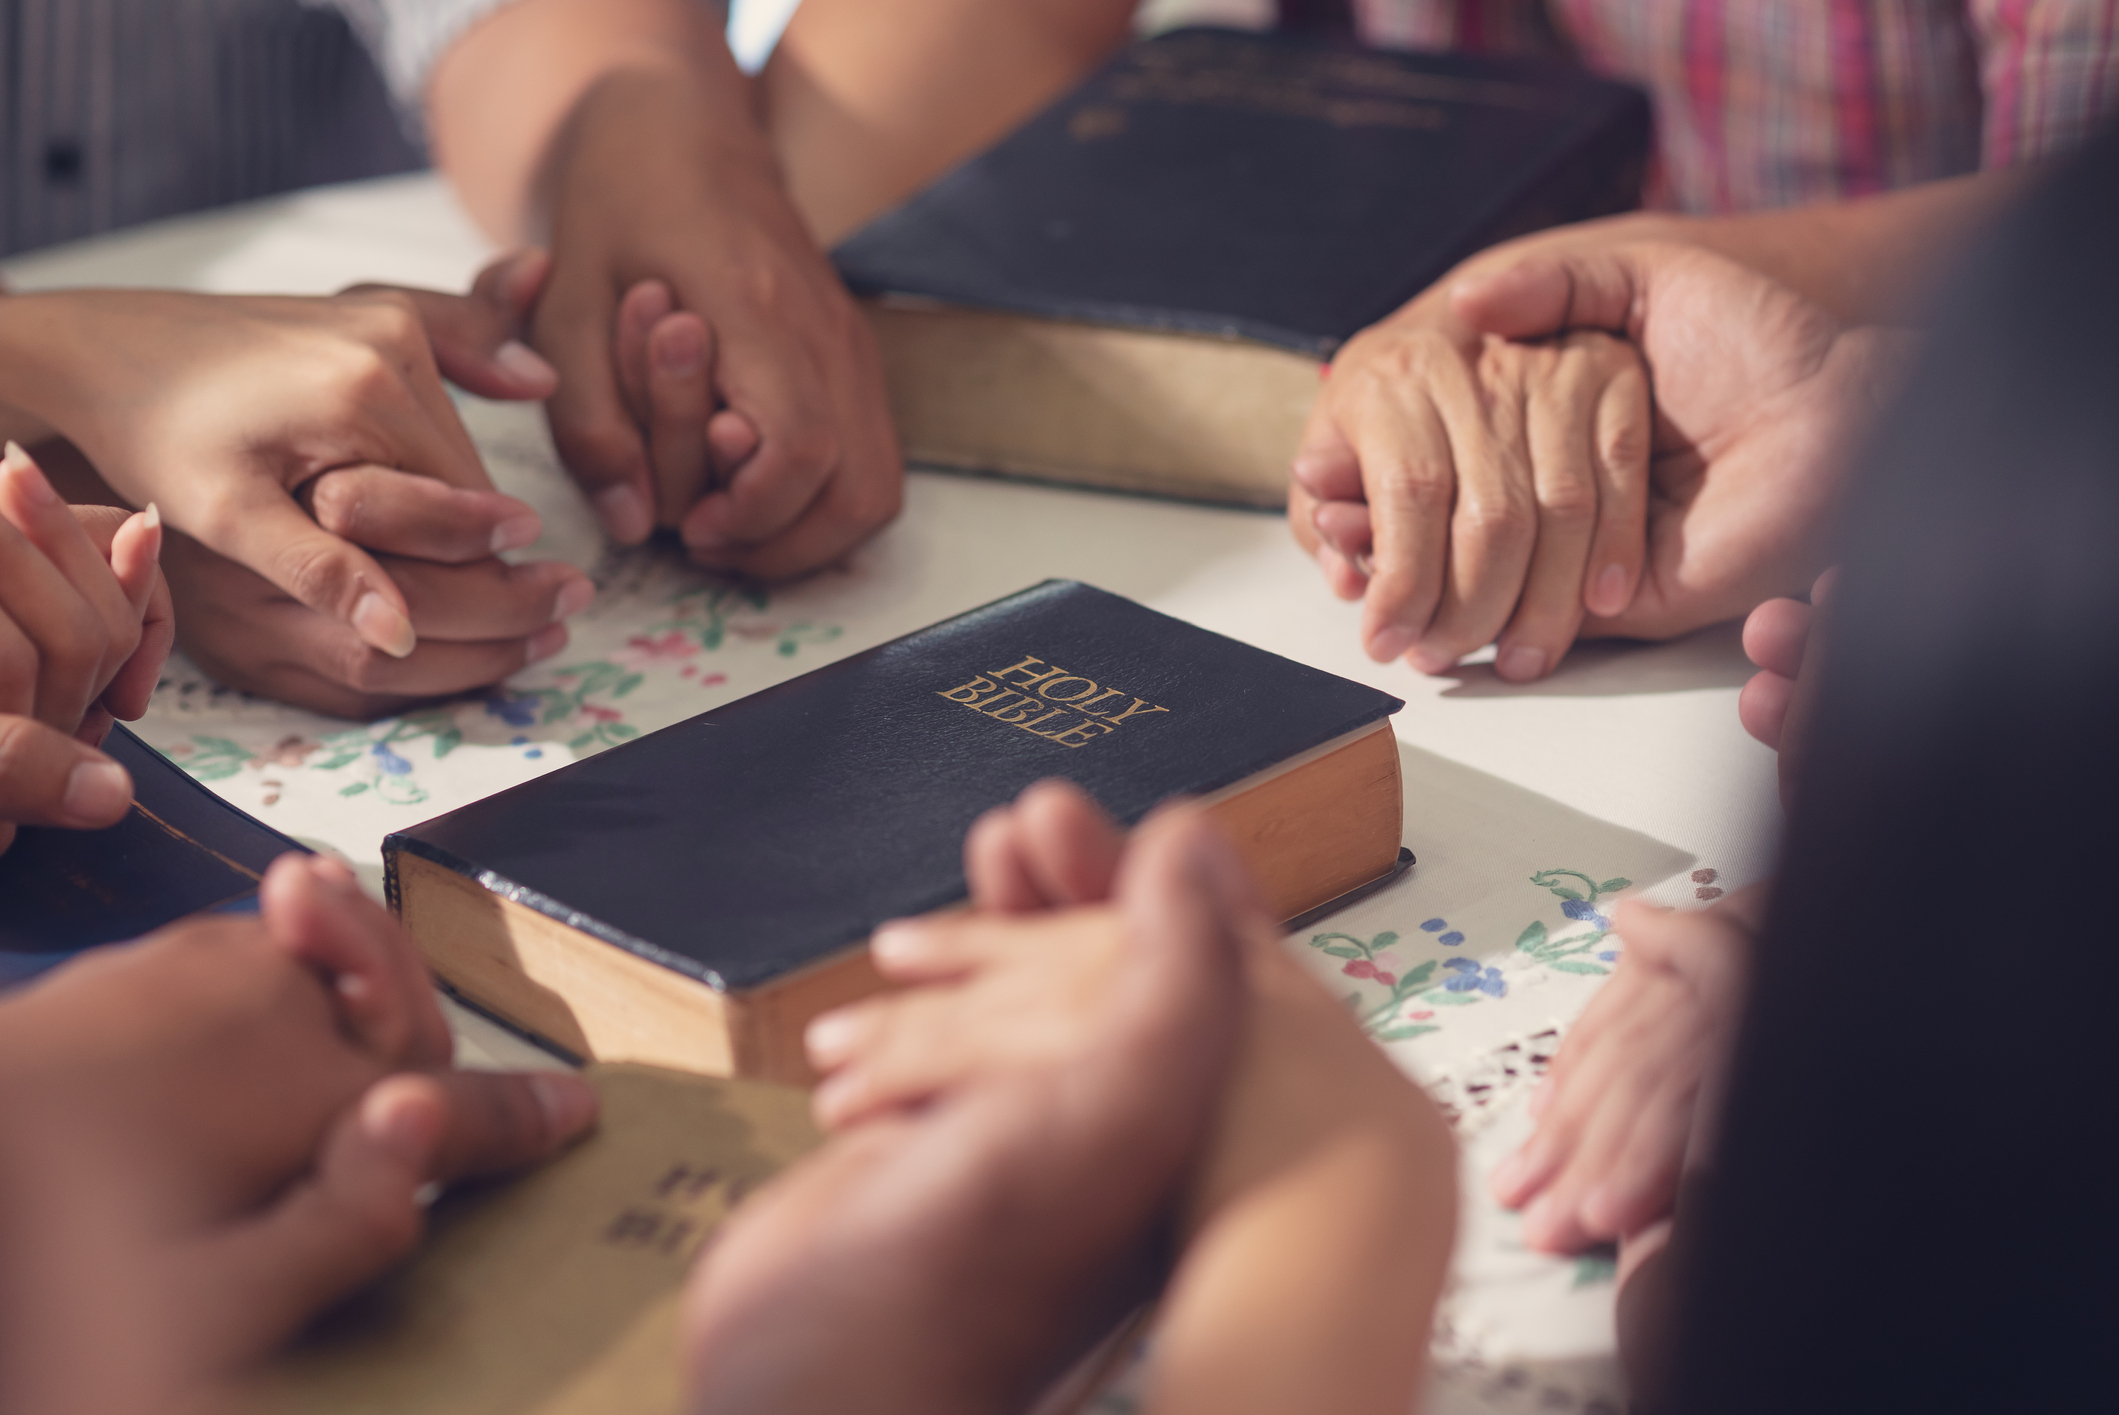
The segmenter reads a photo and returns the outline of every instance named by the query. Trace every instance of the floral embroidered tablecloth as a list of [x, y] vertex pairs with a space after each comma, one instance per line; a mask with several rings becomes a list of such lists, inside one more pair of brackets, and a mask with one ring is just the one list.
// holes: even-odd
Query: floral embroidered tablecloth
[[[1288, 940], [1378, 1042], [1452, 1112], [1464, 1147], [1465, 1222], [1437, 1333], [1431, 1411], [1614, 1410], [1624, 1403], [1612, 1357], [1610, 1256], [1555, 1260], [1523, 1249], [1511, 1217], [1485, 1199], [1484, 1174], [1527, 1130], [1527, 1092], [1623, 945], [1607, 928], [1612, 897], [1636, 888], [1665, 903], [1703, 901], [1764, 874], [1777, 821], [1770, 755], [1741, 735], [1733, 704], [1745, 672], [1733, 631], [1714, 631], [1671, 646], [1586, 646], [1543, 685], [1513, 689], [1477, 663], [1438, 680], [1367, 661], [1355, 646], [1355, 609], [1332, 600], [1271, 516], [915, 472], [900, 521], [838, 569], [771, 591], [711, 579], [665, 551], [610, 552], [556, 462], [536, 411], [464, 400], [465, 417], [499, 485], [540, 508], [548, 533], [522, 555], [568, 558], [593, 574], [600, 596], [573, 624], [567, 650], [493, 690], [369, 724], [326, 718], [231, 693], [174, 659], [140, 733], [218, 793], [296, 838], [345, 857], [378, 893], [384, 834], [1054, 575], [1078, 578], [1409, 700], [1396, 722], [1406, 783], [1406, 840], [1420, 861], [1403, 881]], [[150, 228], [8, 264], [12, 284], [161, 283], [212, 289], [329, 289], [362, 277], [458, 285], [483, 253], [436, 183], [424, 177], [355, 185]], [[467, 1060], [513, 1063], [537, 1058], [522, 1041], [460, 1010], [454, 1016]], [[1127, 1408], [1124, 1378], [1100, 1404]]]

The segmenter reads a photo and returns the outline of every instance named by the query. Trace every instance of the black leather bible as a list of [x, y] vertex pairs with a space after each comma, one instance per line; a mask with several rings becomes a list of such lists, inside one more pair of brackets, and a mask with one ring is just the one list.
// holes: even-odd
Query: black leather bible
[[199, 911], [251, 908], [262, 872], [279, 853], [305, 848], [226, 802], [122, 726], [114, 726], [101, 748], [132, 775], [135, 806], [117, 825], [93, 832], [24, 826], [0, 861], [0, 987], [32, 975], [87, 947], [129, 939]]
[[939, 465], [1277, 506], [1323, 358], [1482, 247], [1514, 234], [1637, 205], [1648, 145], [1649, 108], [1642, 92], [1564, 66], [1469, 56], [1373, 51], [1322, 39], [1191, 28], [1138, 43], [1029, 124], [847, 239], [834, 255], [847, 284], [869, 302], [907, 455]]
[[877, 988], [864, 945], [877, 924], [962, 900], [961, 841], [976, 816], [1046, 776], [1072, 779], [1129, 825], [1171, 795], [1203, 796], [1248, 859], [1282, 918], [1300, 914], [1392, 871], [1399, 854], [1401, 804], [1392, 697], [1185, 623], [1083, 584], [1052, 581], [656, 732], [387, 838], [384, 851], [392, 900], [441, 979], [470, 1002], [579, 1057], [790, 1081], [807, 1080], [800, 1030], [814, 1014]]

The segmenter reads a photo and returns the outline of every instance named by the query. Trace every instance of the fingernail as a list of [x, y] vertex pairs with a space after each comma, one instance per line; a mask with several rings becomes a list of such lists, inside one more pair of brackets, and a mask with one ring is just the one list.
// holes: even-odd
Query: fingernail
[[493, 355], [493, 363], [510, 377], [523, 383], [557, 383], [558, 375], [552, 365], [523, 342], [510, 340], [501, 345]]
[[1431, 676], [1446, 673], [1454, 669], [1459, 657], [1445, 651], [1425, 646], [1419, 646], [1412, 649], [1410, 661], [1418, 672]]
[[392, 1082], [386, 1081], [371, 1089], [361, 1105], [361, 1126], [372, 1141], [394, 1155], [410, 1169], [423, 1171], [431, 1158], [436, 1138], [434, 1131], [436, 1119], [431, 1107], [397, 1099], [401, 1094]]
[[58, 502], [59, 497], [38, 466], [17, 442], [9, 440], [0, 461], [20, 478], [24, 495], [34, 503], [47, 505]]
[[908, 922], [895, 922], [881, 925], [871, 934], [870, 946], [872, 958], [884, 962], [902, 962], [916, 955], [919, 934], [917, 926]]
[[858, 1017], [852, 1013], [842, 1011], [823, 1014], [813, 1020], [805, 1030], [804, 1037], [806, 1051], [811, 1064], [821, 1069], [834, 1067], [854, 1049], [862, 1029]]
[[370, 590], [363, 593], [357, 601], [352, 616], [352, 624], [363, 641], [390, 656], [401, 659], [409, 655], [417, 645], [417, 636], [407, 617], [375, 591]]
[[1606, 567], [1598, 576], [1587, 600], [1587, 607], [1592, 613], [1606, 617], [1617, 614], [1626, 608], [1627, 573], [1623, 566], [1615, 564]]
[[650, 511], [640, 492], [630, 484], [618, 484], [606, 489], [595, 498], [598, 515], [609, 535], [622, 543], [633, 544], [645, 538], [652, 528]]
[[163, 519], [156, 502], [150, 501], [142, 515], [144, 527], [157, 531], [162, 527]]
[[542, 630], [528, 641], [526, 648], [525, 665], [534, 664], [553, 657], [564, 649], [569, 640], [568, 631], [564, 625], [555, 623]]
[[567, 619], [587, 608], [596, 598], [596, 590], [594, 584], [586, 578], [577, 576], [568, 579], [562, 586], [555, 598], [552, 616], [555, 622]]
[[1521, 1185], [1528, 1170], [1528, 1164], [1523, 1150], [1519, 1149], [1497, 1165], [1490, 1177], [1490, 1187], [1499, 1202], [1507, 1206], [1510, 1198]]
[[1503, 679], [1514, 682], [1528, 682], [1542, 676], [1546, 669], [1547, 655], [1543, 650], [1525, 646], [1518, 646], [1503, 650], [1496, 659], [1496, 671]]
[[689, 376], [699, 372], [703, 359], [703, 348], [699, 329], [689, 321], [679, 321], [672, 324], [657, 341], [657, 363], [663, 372], [679, 376]]
[[541, 534], [541, 518], [533, 512], [526, 512], [505, 518], [494, 527], [489, 550], [495, 554], [531, 545]]
[[543, 1114], [549, 1136], [556, 1140], [570, 1139], [586, 1130], [597, 1117], [600, 1099], [593, 1087], [579, 1077], [557, 1072], [537, 1072], [529, 1074], [528, 1085]]
[[61, 805], [61, 812], [67, 824], [93, 826], [110, 823], [125, 812], [132, 799], [132, 782], [123, 767], [111, 762], [90, 761], [77, 764], [69, 774]]
[[1385, 663], [1395, 661], [1413, 647], [1414, 635], [1401, 625], [1387, 624], [1375, 632], [1368, 641], [1367, 652], [1374, 662]]

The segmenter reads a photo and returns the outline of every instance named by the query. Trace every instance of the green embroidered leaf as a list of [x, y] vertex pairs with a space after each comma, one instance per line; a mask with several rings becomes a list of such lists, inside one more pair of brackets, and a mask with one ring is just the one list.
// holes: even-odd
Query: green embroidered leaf
[[1563, 886], [1553, 885], [1548, 887], [1551, 893], [1564, 900], [1580, 901], [1584, 898], [1579, 892]]
[[1550, 962], [1549, 966], [1555, 970], [1569, 973], [1599, 975], [1607, 974], [1610, 970], [1603, 966], [1585, 961], [1562, 959]]
[[1536, 952], [1547, 944], [1547, 929], [1542, 921], [1532, 923], [1519, 935], [1515, 945], [1519, 950]]
[[1361, 1004], [1361, 999], [1358, 993], [1348, 993], [1342, 1000], [1344, 1005], [1350, 1010], [1358, 1010]]
[[586, 749], [595, 742], [597, 734], [593, 730], [581, 734], [570, 740], [567, 745], [572, 750], [578, 752]]
[[640, 686], [644, 681], [645, 677], [644, 673], [635, 673], [620, 681], [612, 691], [612, 698], [622, 698], [628, 695]]
[[1628, 878], [1617, 877], [1603, 882], [1597, 887], [1600, 893], [1620, 890], [1630, 887], [1632, 882]]
[[1400, 936], [1395, 932], [1386, 931], [1375, 936], [1371, 944], [1371, 948], [1376, 951], [1384, 950], [1396, 944]]
[[364, 793], [370, 788], [366, 782], [356, 782], [342, 789], [337, 793], [342, 797], [349, 797]]
[[603, 729], [607, 734], [609, 739], [614, 742], [627, 740], [639, 735], [638, 729], [628, 724], [622, 723], [603, 724]]
[[340, 750], [325, 760], [311, 763], [311, 768], [317, 770], [338, 770], [358, 760], [365, 753], [358, 747]]
[[1430, 960], [1403, 974], [1399, 985], [1400, 991], [1408, 991], [1426, 983], [1433, 974], [1439, 964], [1436, 960]]
[[461, 729], [453, 726], [446, 730], [437, 733], [434, 740], [433, 757], [439, 759], [446, 756], [463, 742], [464, 734]]
[[1423, 1003], [1441, 1006], [1465, 1006], [1474, 1004], [1480, 1000], [1481, 994], [1474, 992], [1452, 992], [1438, 988], [1423, 994], [1420, 999]]
[[1375, 1040], [1382, 1042], [1393, 1042], [1409, 1040], [1441, 1029], [1432, 1024], [1414, 1024], [1394, 1028], [1376, 1035]]
[[1352, 960], [1363, 956], [1359, 950], [1338, 944], [1316, 945], [1321, 947], [1322, 951], [1335, 957]]

